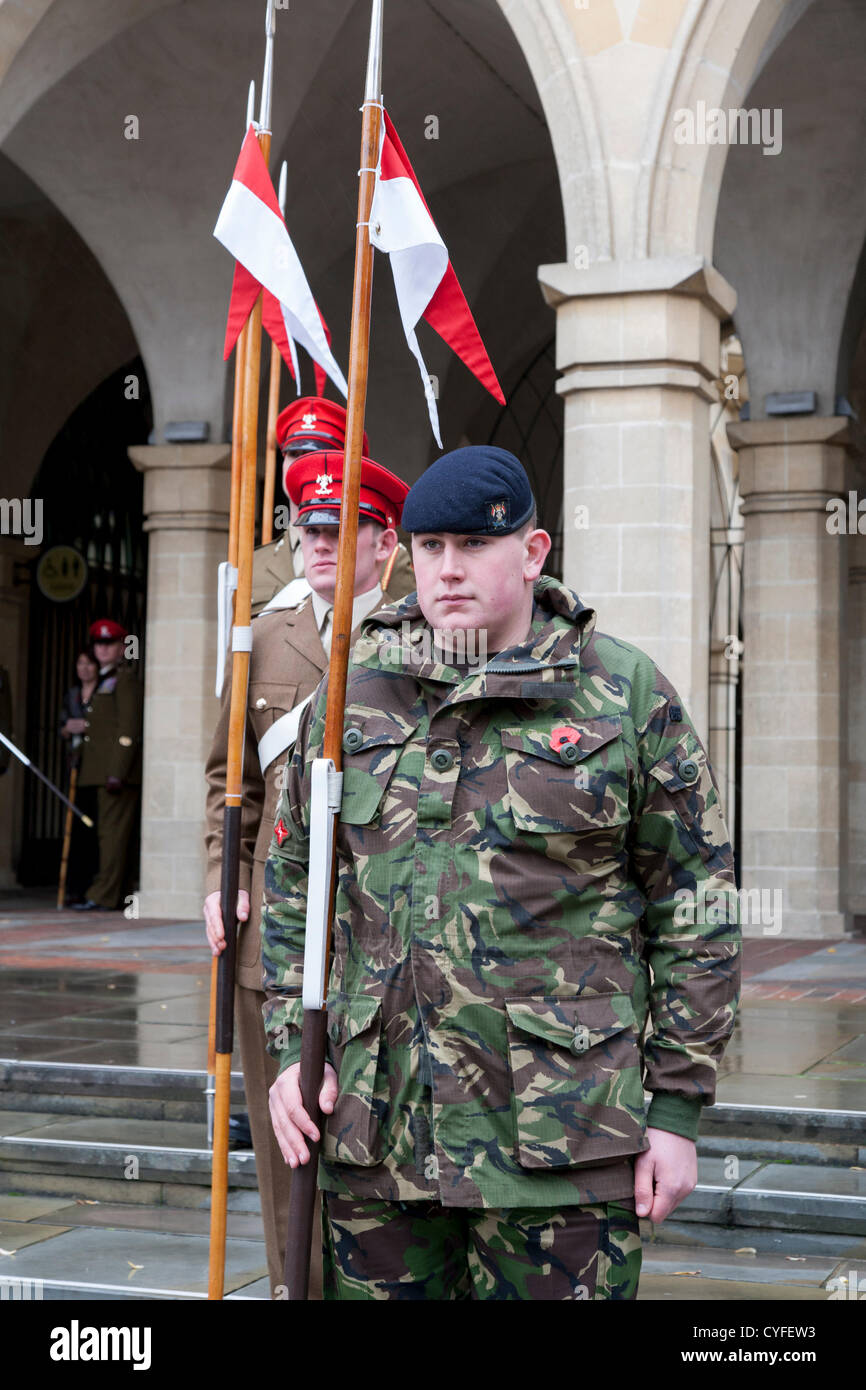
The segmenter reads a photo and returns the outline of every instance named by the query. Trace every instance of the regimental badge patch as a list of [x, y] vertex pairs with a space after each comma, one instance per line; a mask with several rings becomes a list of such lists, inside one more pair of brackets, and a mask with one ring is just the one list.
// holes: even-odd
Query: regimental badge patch
[[317, 417], [315, 413], [309, 412], [311, 413], [305, 413], [302, 417], [302, 428], [305, 430], [312, 430], [315, 426], [317, 422]]
[[317, 493], [322, 496], [330, 494], [331, 492], [334, 480], [331, 475], [326, 473], [321, 475], [317, 475]]
[[280, 847], [282, 844], [284, 839], [287, 838], [289, 833], [284, 824], [282, 818], [276, 823], [274, 830], [274, 834], [278, 844]]
[[507, 498], [493, 501], [487, 503], [487, 514], [491, 528], [495, 530], [503, 529], [509, 525], [509, 503]]

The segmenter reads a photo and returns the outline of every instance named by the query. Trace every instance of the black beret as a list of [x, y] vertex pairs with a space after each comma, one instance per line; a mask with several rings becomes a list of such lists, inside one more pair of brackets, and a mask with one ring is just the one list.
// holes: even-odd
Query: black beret
[[527, 473], [519, 460], [506, 450], [487, 445], [463, 447], [442, 456], [432, 464], [410, 490], [403, 505], [402, 526], [406, 532], [507, 535], [517, 531], [530, 520], [535, 504]]

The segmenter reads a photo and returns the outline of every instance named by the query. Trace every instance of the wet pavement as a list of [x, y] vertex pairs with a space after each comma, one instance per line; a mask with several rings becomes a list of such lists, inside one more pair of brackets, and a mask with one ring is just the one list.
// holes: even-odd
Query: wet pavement
[[[53, 910], [49, 895], [0, 894], [0, 1059], [198, 1070], [206, 1067], [211, 959], [200, 923], [126, 919], [121, 913], [87, 914]], [[834, 941], [749, 940], [745, 943], [742, 999], [736, 1029], [719, 1070], [718, 1101], [737, 1105], [862, 1112], [866, 1123], [866, 939]], [[200, 1209], [146, 1204], [143, 1183], [133, 1203], [93, 1198], [98, 1177], [82, 1177], [75, 1197], [36, 1190], [13, 1192], [0, 1174], [0, 1276], [44, 1277], [48, 1241], [52, 1279], [121, 1289], [112, 1298], [163, 1290], [165, 1296], [201, 1295], [207, 1260], [208, 1213]], [[756, 1231], [705, 1225], [702, 1221], [666, 1222], [663, 1245], [647, 1230], [642, 1299], [826, 1299], [835, 1281], [855, 1271], [866, 1281], [866, 1239], [838, 1232], [820, 1236], [760, 1228], [760, 1204], [756, 1202]], [[107, 1133], [98, 1109], [58, 1115], [9, 1097], [16, 1109], [0, 1109], [0, 1140], [104, 1141]], [[267, 1297], [260, 1220], [254, 1207], [243, 1205], [229, 1216], [227, 1288], [251, 1297]], [[766, 1164], [755, 1184], [798, 1200], [807, 1179], [810, 1194], [832, 1179], [839, 1196], [866, 1202], [866, 1173], [859, 1164], [826, 1180], [821, 1169]], [[202, 1148], [202, 1124], [116, 1117], [110, 1139], [136, 1150], [148, 1145]], [[713, 1202], [713, 1158], [703, 1158], [705, 1202]], [[745, 1200], [750, 1192], [751, 1166], [745, 1162], [739, 1175]], [[253, 1191], [235, 1194], [236, 1199], [256, 1199]]]

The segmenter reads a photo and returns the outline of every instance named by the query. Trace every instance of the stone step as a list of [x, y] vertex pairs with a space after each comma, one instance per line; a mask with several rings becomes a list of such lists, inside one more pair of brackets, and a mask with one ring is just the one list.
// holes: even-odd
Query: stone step
[[[0, 1059], [0, 1110], [23, 1109], [94, 1116], [120, 1114], [133, 1118], [194, 1120], [206, 1114], [207, 1073], [202, 1070]], [[232, 1071], [231, 1105], [242, 1109], [245, 1103], [242, 1073]], [[20, 1103], [20, 1096], [27, 1096], [26, 1106]]]
[[[725, 1138], [760, 1139], [808, 1143], [851, 1144], [862, 1147], [866, 1141], [866, 1111], [822, 1106], [813, 1100], [804, 1104], [768, 1104], [748, 1102], [718, 1102], [702, 1112], [700, 1130], [703, 1139]], [[802, 1077], [784, 1079], [793, 1084], [808, 1088], [810, 1083]], [[775, 1092], [780, 1078], [772, 1078]], [[810, 1087], [820, 1095], [813, 1080]]]

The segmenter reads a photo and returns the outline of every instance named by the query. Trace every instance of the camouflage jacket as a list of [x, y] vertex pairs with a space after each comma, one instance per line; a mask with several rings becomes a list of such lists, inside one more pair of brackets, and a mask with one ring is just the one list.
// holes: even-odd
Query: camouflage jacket
[[[694, 1138], [701, 1104], [713, 1102], [716, 1068], [733, 1027], [739, 980], [739, 933], [730, 845], [707, 756], [672, 687], [642, 651], [594, 631], [594, 613], [556, 580], [536, 581], [533, 627], [525, 645], [499, 654], [469, 674], [438, 663], [414, 596], [365, 620], [354, 654], [347, 688], [337, 894], [328, 1005], [329, 1056], [339, 1076], [340, 1098], [325, 1125], [320, 1183], [327, 1190], [389, 1200], [430, 1199], [457, 1206], [543, 1206], [617, 1200], [633, 1193], [633, 1157], [647, 1147], [644, 1087], [652, 1094], [649, 1123]], [[288, 767], [266, 870], [262, 929], [269, 1046], [284, 1067], [299, 1060], [310, 760], [322, 754], [327, 681], [305, 713]], [[732, 910], [714, 915], [679, 911], [682, 895], [720, 895]], [[550, 746], [560, 725], [580, 734], [565, 755]]]

